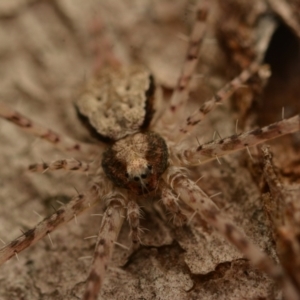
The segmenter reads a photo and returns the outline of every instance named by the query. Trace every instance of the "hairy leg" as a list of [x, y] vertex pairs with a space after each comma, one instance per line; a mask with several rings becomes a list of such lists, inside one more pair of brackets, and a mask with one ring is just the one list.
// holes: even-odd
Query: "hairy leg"
[[167, 131], [174, 128], [177, 121], [178, 123], [178, 117], [182, 115], [182, 111], [185, 107], [188, 98], [190, 81], [191, 81], [193, 73], [194, 73], [198, 62], [199, 54], [199, 49], [205, 33], [206, 23], [208, 12], [209, 6], [207, 2], [197, 5], [196, 10], [196, 19], [191, 33], [189, 38], [187, 51], [184, 63], [182, 67], [181, 73], [176, 86], [172, 95], [169, 106], [159, 122], [158, 123], [160, 127], [168, 129]]
[[31, 164], [28, 168], [29, 171], [34, 172], [45, 172], [49, 170], [50, 171], [59, 170], [63, 169], [67, 171], [73, 171], [86, 172], [90, 170], [90, 164], [71, 158], [73, 159], [68, 159], [58, 160], [48, 163], [44, 162], [44, 163]]
[[129, 222], [130, 228], [130, 234], [132, 241], [132, 249], [133, 251], [137, 249], [139, 247], [140, 243], [140, 233], [141, 229], [140, 228], [140, 224], [139, 219], [140, 221], [141, 214], [139, 206], [136, 201], [132, 200], [134, 201], [129, 201], [127, 207], [127, 217]]
[[181, 226], [185, 224], [187, 220], [187, 218], [185, 214], [183, 214], [178, 202], [179, 197], [175, 195], [172, 191], [166, 184], [162, 183], [161, 184], [161, 200], [166, 209], [172, 214], [172, 218], [175, 225], [177, 226]]
[[287, 299], [295, 299], [297, 294], [293, 286], [288, 280], [280, 266], [275, 265], [266, 254], [265, 254], [255, 245], [249, 240], [243, 232], [239, 230], [235, 224], [234, 224], [224, 216], [214, 202], [191, 180], [185, 175], [182, 172], [179, 168], [174, 167], [168, 169], [164, 176], [164, 180], [179, 194], [181, 199], [189, 206], [202, 216], [205, 221], [216, 229], [220, 233], [242, 253], [251, 261], [253, 265], [263, 271], [283, 286]]
[[183, 139], [188, 136], [205, 117], [209, 113], [215, 109], [217, 105], [221, 103], [227, 99], [238, 89], [242, 87], [249, 78], [259, 71], [261, 71], [262, 76], [269, 76], [268, 70], [265, 70], [266, 66], [262, 66], [254, 62], [248, 68], [244, 70], [236, 77], [217, 92], [212, 98], [208, 100], [192, 115], [187, 117], [184, 124], [176, 129], [173, 136], [175, 141], [179, 142]]
[[94, 255], [93, 261], [87, 281], [86, 286], [86, 290], [83, 297], [83, 300], [95, 300], [98, 298], [98, 294], [103, 283], [105, 274], [114, 248], [114, 243], [117, 239], [122, 225], [125, 218], [124, 217], [125, 210], [124, 207], [125, 205], [123, 196], [117, 193], [113, 193], [106, 196], [106, 201], [108, 201], [108, 205], [103, 217], [101, 226], [99, 231], [96, 245]]
[[220, 157], [239, 150], [248, 148], [264, 142], [281, 136], [282, 135], [289, 134], [300, 130], [300, 117], [297, 115], [294, 117], [277, 122], [262, 128], [258, 128], [244, 133], [215, 141], [210, 142], [199, 146], [189, 147], [184, 147], [180, 144], [175, 148], [171, 149], [171, 154], [174, 159], [174, 162], [184, 166], [193, 165], [198, 165]]
[[0, 265], [15, 255], [19, 253], [23, 250], [35, 243], [42, 238], [47, 235], [59, 226], [69, 221], [82, 212], [87, 209], [96, 202], [99, 201], [99, 197], [102, 197], [107, 191], [107, 184], [106, 179], [93, 184], [89, 190], [84, 194], [80, 194], [75, 197], [69, 202], [61, 207], [53, 214], [42, 221], [34, 228], [27, 231], [22, 235], [5, 246], [0, 250]]
[[60, 149], [66, 152], [79, 155], [83, 153], [93, 153], [93, 146], [82, 143], [63, 136], [50, 129], [47, 128], [29, 119], [23, 115], [7, 106], [2, 102], [0, 102], [0, 117], [1, 117], [13, 123], [18, 126], [23, 130], [35, 136], [45, 140], [51, 143]]

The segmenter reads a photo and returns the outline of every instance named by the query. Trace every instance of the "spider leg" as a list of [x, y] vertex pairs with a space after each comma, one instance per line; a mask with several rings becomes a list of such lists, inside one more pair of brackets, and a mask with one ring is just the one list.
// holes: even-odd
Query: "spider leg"
[[69, 171], [73, 171], [86, 172], [90, 170], [90, 164], [88, 163], [83, 162], [73, 158], [72, 159], [68, 159], [58, 160], [48, 163], [41, 163], [31, 164], [28, 168], [29, 171], [34, 172], [41, 172], [58, 170], [63, 169]]
[[169, 126], [174, 127], [174, 120], [178, 121], [181, 111], [184, 107], [186, 102], [188, 99], [189, 87], [191, 79], [197, 65], [199, 56], [199, 49], [205, 33], [206, 25], [206, 21], [208, 13], [208, 3], [200, 4], [196, 7], [196, 19], [191, 33], [189, 38], [187, 51], [185, 61], [182, 67], [181, 73], [176, 86], [172, 95], [169, 106], [164, 116], [162, 116], [162, 120], [163, 126], [160, 127]]
[[161, 200], [167, 210], [170, 211], [173, 217], [173, 221], [176, 226], [181, 226], [186, 223], [187, 219], [186, 215], [182, 213], [182, 211], [178, 203], [178, 196], [176, 196], [168, 186], [162, 182], [160, 183], [161, 187]]
[[178, 168], [171, 166], [163, 176], [164, 180], [180, 195], [181, 200], [183, 201], [189, 206], [202, 216], [205, 221], [216, 229], [220, 233], [242, 253], [251, 261], [253, 265], [263, 271], [283, 286], [285, 289], [287, 299], [295, 299], [296, 292], [291, 284], [287, 279], [283, 271], [279, 265], [275, 265], [268, 256], [264, 253], [254, 244], [250, 241], [243, 232], [239, 230], [235, 224], [225, 218], [214, 202], [191, 180]]
[[117, 239], [122, 225], [124, 220], [123, 216], [125, 211], [125, 205], [123, 196], [118, 193], [112, 193], [106, 197], [108, 201], [108, 206], [104, 214], [99, 232], [95, 249], [93, 261], [89, 275], [87, 279], [86, 286], [86, 290], [83, 297], [83, 300], [96, 300], [102, 284], [103, 284], [104, 278], [107, 268], [109, 262], [114, 248], [114, 243]]
[[276, 247], [279, 258], [286, 271], [292, 279], [299, 291], [300, 283], [300, 259], [299, 255], [300, 243], [298, 236], [299, 236], [299, 220], [296, 215], [299, 215], [299, 203], [297, 206], [297, 200], [290, 196], [282, 184], [275, 171], [272, 159], [273, 155], [270, 151], [268, 146], [264, 145], [261, 149], [263, 156], [263, 174], [269, 188], [270, 193], [265, 194], [263, 199], [266, 213], [270, 221], [273, 231], [274, 240], [276, 241]]
[[182, 148], [182, 144], [173, 149], [171, 154], [175, 161], [181, 165], [187, 166], [188, 165], [197, 165], [220, 157], [232, 152], [247, 148], [281, 136], [282, 135], [289, 134], [300, 130], [300, 116], [297, 115], [288, 119], [285, 119], [262, 128], [258, 128], [247, 132], [204, 144], [199, 146]]
[[58, 148], [64, 151], [74, 153], [74, 154], [89, 153], [93, 150], [92, 146], [79, 142], [63, 136], [29, 119], [23, 115], [7, 106], [2, 102], [0, 102], [0, 117], [1, 117], [13, 123], [18, 126], [23, 130], [35, 136], [45, 140], [53, 144]]
[[[261, 146], [261, 151], [263, 155], [263, 174], [269, 188], [272, 199], [272, 203], [265, 205], [268, 206], [267, 213], [268, 211], [268, 216], [270, 220], [274, 230], [276, 231], [278, 227], [285, 225], [284, 214], [287, 208], [285, 201], [284, 188], [282, 184], [277, 176], [273, 162], [273, 155], [270, 151], [270, 147], [266, 145]], [[290, 215], [288, 219], [292, 219]]]
[[99, 197], [103, 195], [106, 190], [107, 194], [107, 184], [106, 180], [104, 180], [93, 184], [89, 190], [84, 194], [79, 194], [66, 204], [62, 206], [53, 214], [42, 221], [34, 228], [27, 231], [21, 236], [11, 242], [7, 245], [0, 249], [0, 265], [23, 250], [32, 245], [55, 229], [60, 225], [69, 221], [99, 200]]
[[130, 234], [132, 241], [132, 249], [130, 250], [134, 251], [139, 247], [140, 243], [140, 233], [141, 229], [140, 228], [140, 224], [139, 219], [140, 221], [141, 214], [139, 206], [136, 201], [132, 200], [134, 201], [129, 201], [127, 207], [127, 217], [129, 222], [130, 228]]
[[248, 68], [244, 70], [236, 77], [222, 88], [210, 99], [203, 103], [201, 107], [192, 115], [187, 117], [184, 125], [174, 131], [174, 139], [179, 142], [189, 133], [194, 130], [199, 123], [203, 120], [208, 113], [215, 109], [216, 106], [230, 97], [235, 91], [243, 86], [247, 80], [256, 73], [260, 71], [263, 76], [268, 76], [269, 74], [265, 68], [267, 67], [260, 65], [256, 62], [253, 62]]

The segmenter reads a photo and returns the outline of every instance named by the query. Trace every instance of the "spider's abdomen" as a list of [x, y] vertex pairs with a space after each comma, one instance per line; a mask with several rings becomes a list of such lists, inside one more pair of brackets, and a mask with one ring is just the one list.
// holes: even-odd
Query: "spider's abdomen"
[[108, 178], [116, 185], [129, 190], [136, 194], [146, 194], [156, 189], [160, 177], [166, 169], [168, 164], [168, 151], [167, 146], [163, 138], [154, 132], [147, 132], [143, 133], [137, 133], [126, 137], [116, 142], [103, 153], [102, 166]]
[[152, 118], [154, 112], [155, 86], [153, 77], [149, 71], [145, 67], [136, 65], [116, 69], [111, 67], [107, 67], [102, 70], [92, 80], [88, 81], [81, 95], [75, 103], [79, 117], [89, 129], [93, 135], [105, 141], [116, 141], [126, 136], [147, 128]]

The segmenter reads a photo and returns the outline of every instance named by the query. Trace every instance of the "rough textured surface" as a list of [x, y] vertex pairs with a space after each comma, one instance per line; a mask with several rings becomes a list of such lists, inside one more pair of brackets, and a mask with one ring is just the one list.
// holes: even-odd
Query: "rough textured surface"
[[133, 67], [114, 71], [111, 67], [106, 70], [101, 70], [100, 76], [88, 81], [87, 86], [83, 93], [78, 98], [76, 102], [76, 106], [79, 112], [100, 136], [112, 140], [117, 140], [134, 133], [141, 129], [147, 118], [147, 114], [152, 114], [153, 109], [149, 106], [149, 112], [146, 113], [146, 107], [148, 102], [154, 98], [155, 89], [148, 70], [141, 66], [134, 65]]
[[[0, 98], [29, 117], [58, 131], [82, 140], [90, 140], [76, 117], [72, 102], [76, 96], [78, 88], [95, 68], [95, 39], [89, 31], [95, 18], [100, 18], [117, 54], [124, 63], [137, 62], [145, 63], [164, 87], [166, 96], [175, 83], [184, 57], [185, 42], [177, 36], [188, 33], [192, 22], [190, 10], [193, 1], [152, 1], [148, 0], [104, 1], [59, 0], [53, 1], [31, 0], [2, 0], [0, 7]], [[156, 203], [145, 203], [142, 226], [147, 229], [143, 236], [144, 247], [127, 260], [125, 250], [117, 246], [100, 299], [243, 299], [281, 299], [281, 293], [272, 281], [249, 265], [242, 256], [199, 217], [193, 219], [189, 227], [175, 228]], [[58, 201], [65, 202], [76, 193], [73, 187], [81, 191], [87, 182], [85, 175], [60, 173], [28, 174], [25, 169], [30, 163], [65, 158], [63, 154], [48, 145], [25, 134], [7, 122], [0, 120], [0, 237], [5, 243], [20, 235], [22, 230], [33, 227], [40, 219], [36, 212], [44, 217], [51, 214]], [[95, 235], [100, 224], [100, 217], [89, 215], [102, 211], [99, 206], [69, 224], [60, 228], [51, 235], [53, 246], [47, 238], [19, 255], [19, 260], [12, 259], [0, 268], [0, 299], [80, 299], [84, 289], [90, 260], [78, 258], [92, 255], [95, 240], [83, 238]], [[264, 90], [264, 97], [258, 97], [260, 87], [254, 81], [250, 87], [239, 91], [232, 101], [227, 103], [211, 114], [199, 129], [200, 140], [209, 141], [216, 129], [222, 137], [235, 132], [235, 120], [239, 118], [240, 130], [246, 130], [258, 124], [265, 125], [280, 119], [283, 104], [287, 116], [299, 113], [299, 41], [282, 22], [268, 50], [266, 60], [273, 66], [273, 76]], [[191, 170], [191, 176], [195, 179], [204, 176], [199, 183], [208, 194], [223, 193], [213, 198], [217, 205], [256, 243], [277, 261], [273, 236], [263, 209], [262, 194], [267, 191], [262, 179], [261, 159], [257, 149], [251, 149], [253, 162], [246, 151], [224, 158], [221, 165], [216, 161]], [[218, 88], [239, 71], [252, 57], [251, 41], [257, 30], [255, 19], [260, 13], [269, 10], [264, 0], [257, 0], [250, 13], [245, 1], [231, 1], [236, 8], [231, 15], [216, 2], [208, 21], [209, 30], [201, 52], [199, 75], [194, 81], [195, 92], [188, 108], [191, 112]], [[271, 143], [275, 164], [282, 180], [291, 193], [299, 190], [299, 133]], [[129, 246], [127, 224], [122, 230], [119, 242]], [[222, 23], [230, 20], [229, 30]], [[243, 18], [246, 13], [250, 18]]]

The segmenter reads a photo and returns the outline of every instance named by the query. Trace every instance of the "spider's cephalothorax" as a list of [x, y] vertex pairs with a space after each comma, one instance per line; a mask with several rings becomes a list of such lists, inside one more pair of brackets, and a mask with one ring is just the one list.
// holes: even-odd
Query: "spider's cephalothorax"
[[164, 139], [154, 132], [147, 132], [143, 133], [137, 133], [126, 137], [118, 141], [112, 146], [107, 149], [103, 155], [102, 166], [106, 174], [117, 186], [128, 189], [137, 194], [145, 194], [151, 192], [157, 188], [159, 178], [167, 168], [168, 152]]
[[151, 121], [154, 110], [155, 87], [153, 76], [143, 66], [134, 66], [115, 69], [108, 68], [100, 73], [85, 89], [82, 95], [76, 102], [78, 113], [80, 117], [93, 133], [94, 136], [106, 141], [112, 141], [113, 145], [107, 148], [103, 156], [102, 166], [107, 176], [116, 186], [127, 189], [136, 194], [146, 194], [156, 189], [158, 185], [158, 179], [167, 168], [168, 154], [167, 146], [163, 138], [153, 132], [138, 132], [146, 130]]

